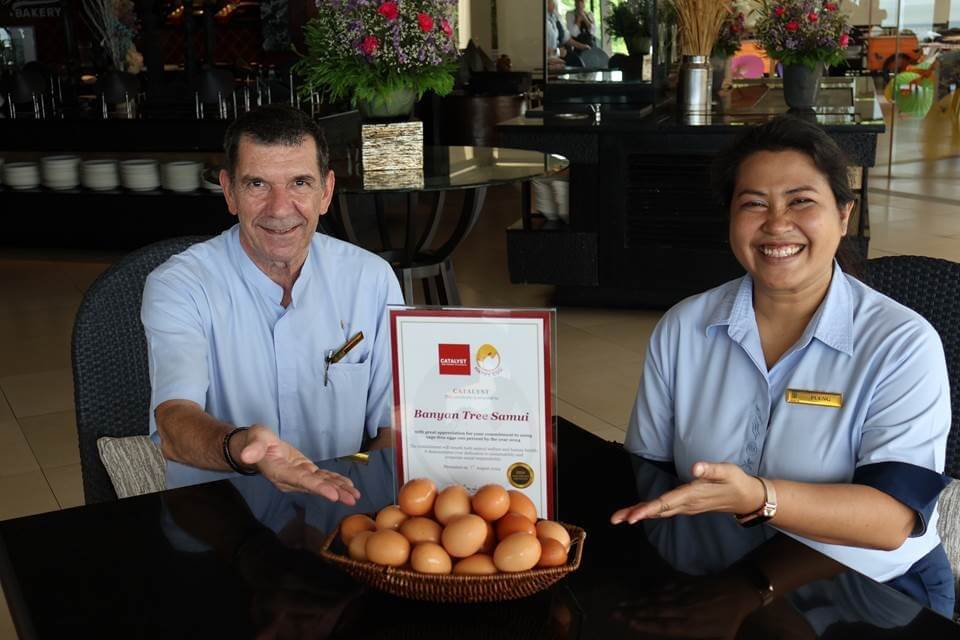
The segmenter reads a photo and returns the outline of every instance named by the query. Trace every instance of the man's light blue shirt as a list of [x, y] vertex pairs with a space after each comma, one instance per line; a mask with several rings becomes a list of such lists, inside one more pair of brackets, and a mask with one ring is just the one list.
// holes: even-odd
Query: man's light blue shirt
[[[648, 459], [674, 461], [680, 478], [690, 482], [692, 465], [697, 461], [732, 462], [749, 474], [812, 483], [862, 483], [889, 493], [918, 512], [919, 528], [897, 551], [887, 552], [820, 543], [795, 536], [829, 556], [877, 580], [885, 581], [902, 574], [940, 543], [936, 530], [936, 498], [942, 486], [946, 442], [951, 420], [948, 377], [941, 340], [931, 325], [919, 315], [848, 276], [836, 264], [828, 293], [801, 337], [768, 371], [761, 346], [752, 300], [753, 284], [749, 275], [685, 300], [666, 313], [652, 334], [625, 445], [631, 451]], [[787, 403], [785, 397], [787, 389], [842, 394], [842, 408]]]
[[[392, 378], [387, 305], [404, 303], [390, 264], [363, 249], [321, 234], [314, 234], [305, 263], [293, 287], [291, 303], [285, 309], [281, 304], [283, 290], [255, 265], [240, 245], [238, 225], [175, 256], [151, 273], [145, 285], [142, 314], [147, 339], [152, 395], [150, 410], [150, 431], [157, 440], [154, 409], [166, 400], [179, 399], [194, 401], [215, 418], [237, 426], [264, 424], [311, 459], [320, 460], [354, 453], [360, 449], [364, 434], [375, 438], [378, 428], [391, 426]], [[174, 487], [228, 477], [231, 473], [203, 470], [168, 461], [167, 486]], [[325, 355], [342, 347], [350, 337], [362, 331], [365, 338], [338, 363], [329, 365], [329, 383], [324, 383]]]

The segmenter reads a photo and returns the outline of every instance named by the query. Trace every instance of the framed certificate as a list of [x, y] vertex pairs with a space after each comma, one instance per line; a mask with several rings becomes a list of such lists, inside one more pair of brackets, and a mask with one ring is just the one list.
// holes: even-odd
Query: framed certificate
[[532, 500], [542, 517], [553, 518], [555, 497], [555, 440], [553, 414], [553, 349], [555, 312], [551, 310], [424, 309], [390, 308], [394, 390], [394, 422], [398, 480], [402, 483], [417, 477], [431, 478], [440, 488], [457, 482], [471, 491], [492, 483], [520, 491]]

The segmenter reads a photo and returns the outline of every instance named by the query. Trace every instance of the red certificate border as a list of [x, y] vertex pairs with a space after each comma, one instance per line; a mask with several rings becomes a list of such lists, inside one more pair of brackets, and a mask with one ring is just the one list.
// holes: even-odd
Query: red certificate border
[[550, 321], [551, 311], [544, 310], [425, 309], [389, 308], [389, 314], [393, 376], [394, 416], [394, 430], [397, 472], [397, 477], [402, 481], [403, 476], [402, 431], [402, 413], [400, 405], [399, 366], [397, 355], [397, 318], [402, 317], [486, 318], [520, 318], [539, 319], [543, 321], [544, 379], [545, 408], [543, 428], [546, 434], [547, 453], [546, 457], [547, 493], [547, 519], [553, 519], [555, 507], [555, 440], [553, 410], [552, 377], [552, 326]]

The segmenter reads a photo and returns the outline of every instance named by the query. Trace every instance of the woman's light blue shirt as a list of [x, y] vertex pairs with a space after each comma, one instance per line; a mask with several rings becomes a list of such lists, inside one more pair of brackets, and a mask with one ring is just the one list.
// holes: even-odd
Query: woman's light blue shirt
[[[147, 278], [141, 314], [146, 333], [152, 394], [150, 416], [151, 435], [157, 432], [153, 410], [164, 401], [178, 398], [196, 402], [217, 419], [239, 426], [264, 424], [311, 459], [320, 460], [354, 453], [360, 449], [364, 433], [374, 438], [379, 428], [391, 425], [392, 379], [387, 305], [404, 303], [390, 264], [363, 249], [321, 234], [314, 234], [304, 266], [292, 289], [292, 301], [285, 309], [281, 304], [283, 290], [254, 264], [239, 243], [239, 226], [235, 226], [214, 239], [193, 246], [160, 266]], [[167, 462], [167, 484], [171, 487], [208, 481], [232, 475]], [[325, 354], [340, 347], [361, 330], [365, 337], [340, 363], [329, 365], [329, 384], [324, 384]]]
[[[652, 334], [625, 445], [631, 452], [655, 460], [674, 460], [680, 478], [690, 482], [692, 465], [697, 461], [732, 462], [749, 474], [812, 483], [860, 483], [875, 486], [907, 504], [918, 513], [918, 528], [897, 551], [888, 552], [826, 544], [794, 536], [838, 561], [882, 582], [900, 575], [940, 543], [936, 530], [936, 498], [942, 486], [946, 442], [951, 420], [948, 377], [941, 340], [931, 325], [916, 313], [843, 273], [836, 264], [828, 293], [798, 342], [768, 371], [764, 359], [752, 303], [752, 280], [749, 275], [685, 300], [667, 312]], [[788, 389], [842, 394], [842, 408], [787, 403], [785, 396]]]

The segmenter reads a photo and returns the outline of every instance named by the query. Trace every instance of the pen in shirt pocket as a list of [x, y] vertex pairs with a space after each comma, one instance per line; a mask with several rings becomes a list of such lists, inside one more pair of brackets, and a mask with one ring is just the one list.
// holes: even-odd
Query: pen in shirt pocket
[[352, 337], [341, 347], [337, 351], [329, 350], [325, 358], [324, 386], [328, 386], [329, 378], [328, 374], [330, 365], [337, 363], [342, 359], [355, 347], [363, 340], [363, 333], [360, 331]]

